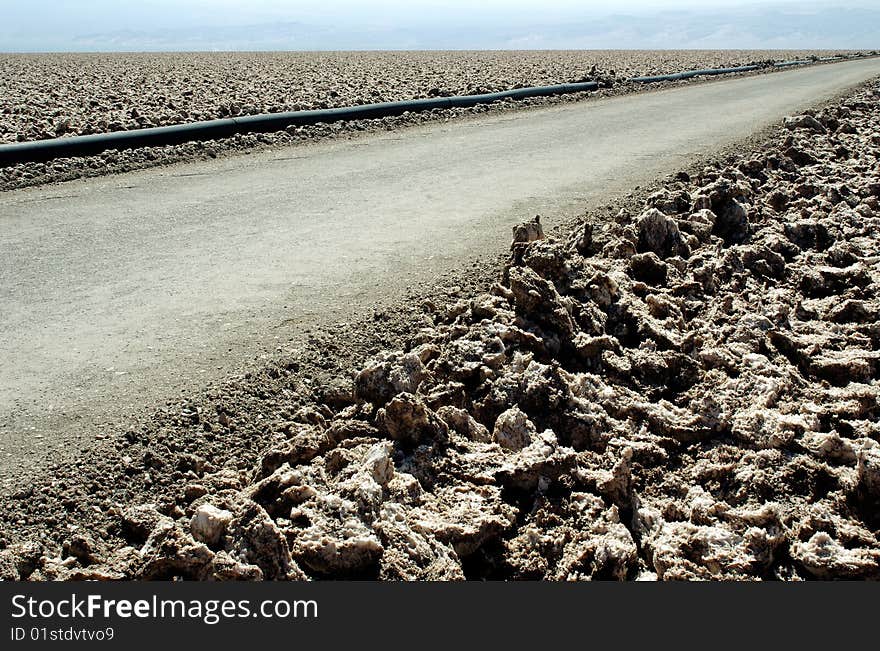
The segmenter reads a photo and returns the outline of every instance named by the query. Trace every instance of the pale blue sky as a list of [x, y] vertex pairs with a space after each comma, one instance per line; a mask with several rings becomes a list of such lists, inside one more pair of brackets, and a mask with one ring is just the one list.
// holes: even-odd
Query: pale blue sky
[[793, 0], [681, 0], [602, 2], [591, 0], [383, 0], [364, 2], [352, 0], [137, 0], [129, 3], [118, 0], [0, 0], [0, 51], [91, 50], [282, 49], [398, 49], [542, 47], [553, 48], [656, 48], [660, 47], [755, 48], [880, 48], [880, 9], [876, 0], [805, 1]]

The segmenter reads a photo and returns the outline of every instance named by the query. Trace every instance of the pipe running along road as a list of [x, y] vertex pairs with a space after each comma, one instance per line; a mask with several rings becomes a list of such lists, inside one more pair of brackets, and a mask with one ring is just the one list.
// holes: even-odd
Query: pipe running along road
[[[279, 131], [291, 126], [302, 126], [350, 120], [380, 118], [435, 109], [462, 108], [509, 99], [520, 99], [598, 90], [598, 82], [579, 82], [546, 86], [520, 88], [485, 94], [431, 98], [344, 107], [254, 115], [143, 129], [14, 143], [0, 146], [0, 167], [32, 162], [44, 162], [58, 158], [96, 155], [108, 150], [171, 145], [224, 138], [243, 133]], [[699, 76], [714, 76], [756, 70], [765, 66], [747, 65], [737, 67], [694, 70], [664, 75], [632, 77], [626, 81], [645, 84], [666, 81], [684, 80]], [[815, 62], [810, 60], [774, 62], [773, 67], [784, 67], [806, 65]], [[816, 59], [816, 62], [829, 62], [864, 56], [860, 53], [846, 57], [827, 57]]]
[[598, 90], [598, 82], [581, 82], [548, 86], [521, 88], [486, 94], [432, 98], [369, 104], [347, 107], [254, 115], [135, 130], [24, 142], [0, 146], [0, 167], [29, 162], [42, 162], [56, 158], [95, 155], [107, 150], [170, 145], [193, 141], [218, 139], [242, 133], [279, 131], [291, 126], [302, 126], [350, 120], [382, 118], [406, 113], [440, 109], [469, 107], [503, 100], [555, 95]]

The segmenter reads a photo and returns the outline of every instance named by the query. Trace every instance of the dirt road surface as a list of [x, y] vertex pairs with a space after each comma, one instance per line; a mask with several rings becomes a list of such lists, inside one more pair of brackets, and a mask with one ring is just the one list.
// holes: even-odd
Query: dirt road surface
[[37, 465], [44, 457], [91, 444], [112, 422], [227, 373], [246, 360], [307, 338], [310, 329], [347, 319], [445, 270], [506, 249], [510, 225], [539, 212], [550, 225], [677, 169], [704, 152], [729, 146], [788, 115], [880, 74], [880, 59], [871, 59], [563, 106], [425, 126], [390, 133], [8, 193], [0, 198], [0, 472]]

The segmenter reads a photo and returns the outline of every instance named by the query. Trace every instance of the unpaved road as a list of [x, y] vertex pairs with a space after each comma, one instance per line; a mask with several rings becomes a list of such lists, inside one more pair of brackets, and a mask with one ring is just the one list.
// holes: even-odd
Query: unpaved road
[[350, 317], [449, 267], [504, 250], [509, 240], [509, 225], [538, 212], [551, 224], [682, 166], [695, 156], [731, 144], [789, 114], [879, 74], [880, 60], [871, 59], [446, 124], [434, 124], [393, 133], [9, 193], [0, 199], [0, 473], [36, 463], [44, 455], [91, 441], [106, 423], [226, 373], [254, 355], [307, 337], [306, 329]]

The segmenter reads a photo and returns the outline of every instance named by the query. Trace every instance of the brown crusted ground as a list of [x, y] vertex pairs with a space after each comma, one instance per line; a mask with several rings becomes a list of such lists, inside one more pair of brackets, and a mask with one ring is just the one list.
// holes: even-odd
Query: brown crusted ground
[[697, 68], [722, 67], [849, 53], [825, 51], [586, 51], [249, 53], [0, 55], [0, 143], [161, 126], [242, 115], [344, 106], [438, 96], [475, 94], [528, 86], [590, 80], [600, 82], [600, 93], [584, 93], [461, 109], [440, 110], [379, 120], [365, 120], [297, 128], [265, 134], [247, 134], [209, 142], [106, 152], [102, 155], [19, 165], [0, 169], [0, 191], [208, 157], [368, 131], [399, 128], [404, 125], [526, 105], [544, 105], [641, 90], [645, 87], [624, 82], [630, 76], [662, 74]]
[[[170, 405], [165, 426], [131, 433], [117, 447], [123, 463], [112, 482], [83, 468], [79, 483], [61, 469], [55, 486], [38, 485], [4, 508], [7, 537], [0, 568], [6, 578], [322, 578], [739, 579], [880, 578], [880, 405], [878, 344], [880, 89], [873, 86], [821, 111], [787, 120], [785, 132], [754, 155], [669, 181], [638, 210], [608, 221], [588, 216], [562, 237], [515, 243], [501, 278], [485, 294], [453, 289], [464, 298], [430, 302], [399, 331], [408, 341], [377, 356], [349, 376], [327, 356], [329, 371], [315, 387], [284, 385], [289, 368], [270, 367], [279, 393], [267, 396], [267, 382], [239, 382], [240, 402]], [[209, 446], [235, 440], [238, 427], [261, 430], [270, 443], [262, 453], [213, 468]], [[121, 491], [140, 495], [156, 475], [156, 504], [131, 506]], [[78, 529], [51, 528], [54, 540], [39, 540], [48, 512]]]

